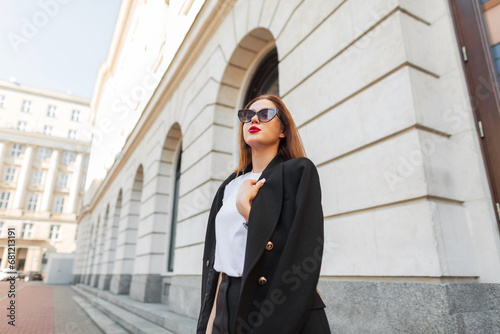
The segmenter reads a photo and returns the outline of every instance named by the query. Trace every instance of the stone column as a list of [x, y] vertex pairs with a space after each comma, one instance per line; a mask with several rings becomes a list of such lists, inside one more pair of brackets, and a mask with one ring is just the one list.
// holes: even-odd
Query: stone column
[[68, 204], [65, 211], [67, 213], [76, 213], [76, 207], [81, 181], [83, 154], [79, 153], [76, 157], [75, 165], [71, 183], [70, 194], [68, 200]]
[[121, 200], [117, 204], [115, 208], [111, 218], [108, 223], [112, 226], [107, 229], [105, 240], [103, 256], [103, 274], [100, 278], [99, 285], [100, 290], [110, 290], [110, 283], [112, 278], [113, 268], [115, 257], [116, 242], [120, 217], [121, 207]]
[[41, 247], [37, 246], [38, 247], [28, 247], [26, 264], [27, 263], [29, 262], [29, 266], [28, 270], [31, 271], [40, 271], [41, 267], [41, 263], [42, 255]]
[[53, 193], [55, 182], [57, 172], [57, 168], [59, 163], [59, 158], [60, 152], [57, 150], [53, 150], [51, 156], [48, 174], [46, 179], [45, 184], [42, 201], [41, 211], [50, 211], [50, 204], [52, 200]]
[[93, 248], [92, 264], [91, 269], [92, 277], [90, 285], [97, 288], [99, 279], [101, 266], [102, 256], [102, 249], [101, 244], [102, 238], [102, 231], [105, 227], [103, 222], [101, 223], [98, 219], [98, 224], [96, 228], [94, 240], [95, 240], [95, 245]]
[[33, 146], [27, 146], [24, 156], [19, 178], [18, 178], [15, 196], [14, 199], [13, 209], [21, 209], [23, 206], [27, 184], [28, 186], [30, 171], [31, 173], [31, 168], [33, 153]]
[[129, 294], [132, 275], [134, 267], [136, 242], [137, 236], [137, 228], [139, 221], [141, 193], [136, 190], [131, 189], [124, 192], [124, 204], [121, 209], [124, 213], [120, 219], [117, 240], [114, 265], [112, 278], [110, 284], [110, 291], [115, 294]]
[[8, 263], [8, 247], [9, 246], [5, 245], [2, 256], [2, 260], [1, 264], [0, 269], [6, 268]]
[[33, 268], [33, 255], [32, 248], [30, 247], [26, 247], [26, 251], [25, 264], [24, 271], [30, 272], [28, 271], [33, 271], [32, 266]]
[[4, 175], [2, 174], [3, 168], [3, 163], [5, 151], [6, 144], [4, 142], [0, 142], [0, 175]]

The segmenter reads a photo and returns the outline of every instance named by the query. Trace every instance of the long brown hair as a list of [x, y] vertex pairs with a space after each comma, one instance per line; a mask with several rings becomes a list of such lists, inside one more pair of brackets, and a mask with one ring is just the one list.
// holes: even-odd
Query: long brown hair
[[[257, 97], [246, 104], [245, 108], [249, 108], [254, 102], [265, 99], [272, 102], [278, 110], [277, 114], [281, 123], [281, 128], [285, 133], [285, 137], [280, 139], [280, 141], [277, 154], [285, 161], [291, 159], [306, 156], [304, 148], [297, 128], [289, 111], [282, 100], [277, 95], [266, 94]], [[239, 143], [239, 164], [236, 170], [236, 178], [240, 172], [243, 174], [246, 168], [252, 161], [251, 147], [244, 141], [243, 132], [243, 123], [240, 122], [238, 139]]]

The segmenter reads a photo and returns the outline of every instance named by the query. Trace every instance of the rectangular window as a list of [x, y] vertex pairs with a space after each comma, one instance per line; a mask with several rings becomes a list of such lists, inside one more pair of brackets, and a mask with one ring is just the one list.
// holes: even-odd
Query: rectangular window
[[37, 206], [38, 198], [38, 194], [30, 194], [28, 198], [28, 203], [27, 210], [30, 211], [35, 211]]
[[494, 63], [498, 82], [500, 82], [500, 42], [491, 47], [493, 58]]
[[74, 110], [73, 109], [72, 114], [71, 120], [74, 121], [78, 122], [79, 120], [80, 111], [78, 110]]
[[58, 187], [63, 188], [67, 187], [68, 175], [69, 174], [61, 173], [59, 176], [58, 183]]
[[0, 209], [7, 209], [10, 197], [10, 193], [8, 192], [2, 192], [0, 195]]
[[56, 106], [52, 105], [49, 105], [47, 111], [47, 116], [51, 117], [55, 117]]
[[76, 130], [69, 130], [68, 133], [68, 138], [71, 139], [75, 139], [76, 137]]
[[13, 144], [11, 152], [11, 156], [15, 156], [16, 157], [20, 156], [20, 155], [22, 151], [23, 145], [19, 144]]
[[4, 222], [0, 222], [0, 237], [4, 236], [3, 235], [3, 230]]
[[60, 226], [58, 225], [52, 225], [50, 226], [49, 239], [54, 240], [59, 240], [60, 234]]
[[42, 170], [36, 170], [34, 171], [33, 180], [33, 184], [36, 185], [41, 185], [42, 182], [43, 172]]
[[15, 168], [8, 168], [6, 173], [5, 180], [6, 181], [14, 181], [15, 172]]
[[44, 128], [44, 134], [50, 136], [52, 131], [52, 126], [45, 125]]
[[27, 123], [24, 121], [18, 121], [17, 129], [21, 131], [26, 131]]
[[50, 151], [50, 149], [49, 148], [41, 147], [38, 151], [38, 160], [43, 161], [44, 161], [48, 158]]
[[62, 213], [64, 205], [64, 197], [56, 197], [55, 199], [54, 212], [57, 213]]
[[3, 108], [5, 97], [6, 96], [0, 95], [0, 108]]
[[62, 159], [62, 163], [66, 165], [71, 164], [74, 159], [74, 152], [70, 151], [64, 151]]
[[25, 223], [22, 225], [21, 238], [31, 238], [33, 233], [33, 224], [29, 223]]
[[30, 112], [31, 102], [32, 101], [27, 100], [23, 100], [21, 110], [23, 112]]

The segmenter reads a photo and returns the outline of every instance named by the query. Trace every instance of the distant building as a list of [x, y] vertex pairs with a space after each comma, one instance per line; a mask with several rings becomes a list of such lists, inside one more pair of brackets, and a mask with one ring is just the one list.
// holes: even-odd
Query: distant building
[[75, 250], [76, 221], [77, 213], [83, 197], [92, 129], [91, 123], [92, 117], [89, 104], [90, 100], [0, 80], [0, 253], [1, 257], [0, 268], [7, 268], [7, 234], [9, 228], [15, 228], [16, 248], [16, 269], [27, 271], [40, 271], [45, 263], [47, 253], [69, 253]]
[[104, 290], [107, 296], [129, 295], [124, 299], [158, 304], [158, 314], [168, 311], [195, 323], [200, 308], [202, 257], [207, 219], [216, 189], [238, 164], [238, 121], [236, 112], [251, 98], [263, 92], [275, 92], [284, 99], [298, 127], [308, 156], [319, 169], [325, 228], [325, 248], [318, 289], [324, 297], [327, 315], [333, 333], [458, 333], [491, 332], [489, 328], [499, 328], [500, 294], [500, 116], [499, 96], [496, 66], [500, 71], [498, 26], [489, 25], [489, 41], [484, 21], [500, 23], [500, 1], [396, 0], [366, 1], [233, 0], [153, 1], [123, 0], [108, 58], [100, 70], [91, 104], [98, 115], [88, 170], [98, 177], [86, 197], [79, 223], [73, 281], [89, 291]]

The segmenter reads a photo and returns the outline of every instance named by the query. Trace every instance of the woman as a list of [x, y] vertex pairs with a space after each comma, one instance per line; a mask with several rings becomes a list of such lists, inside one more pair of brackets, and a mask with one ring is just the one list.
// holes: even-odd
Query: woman
[[330, 332], [324, 309], [325, 305], [318, 294], [316, 287], [319, 277], [323, 248], [323, 218], [319, 177], [314, 164], [305, 156], [298, 132], [290, 113], [280, 98], [273, 95], [263, 95], [249, 102], [246, 107], [237, 113], [241, 122], [239, 132], [240, 156], [239, 166], [222, 184], [215, 195], [208, 221], [203, 259], [202, 302], [197, 329], [198, 334], [224, 334], [228, 333], [281, 334], [294, 333], [321, 334]]

